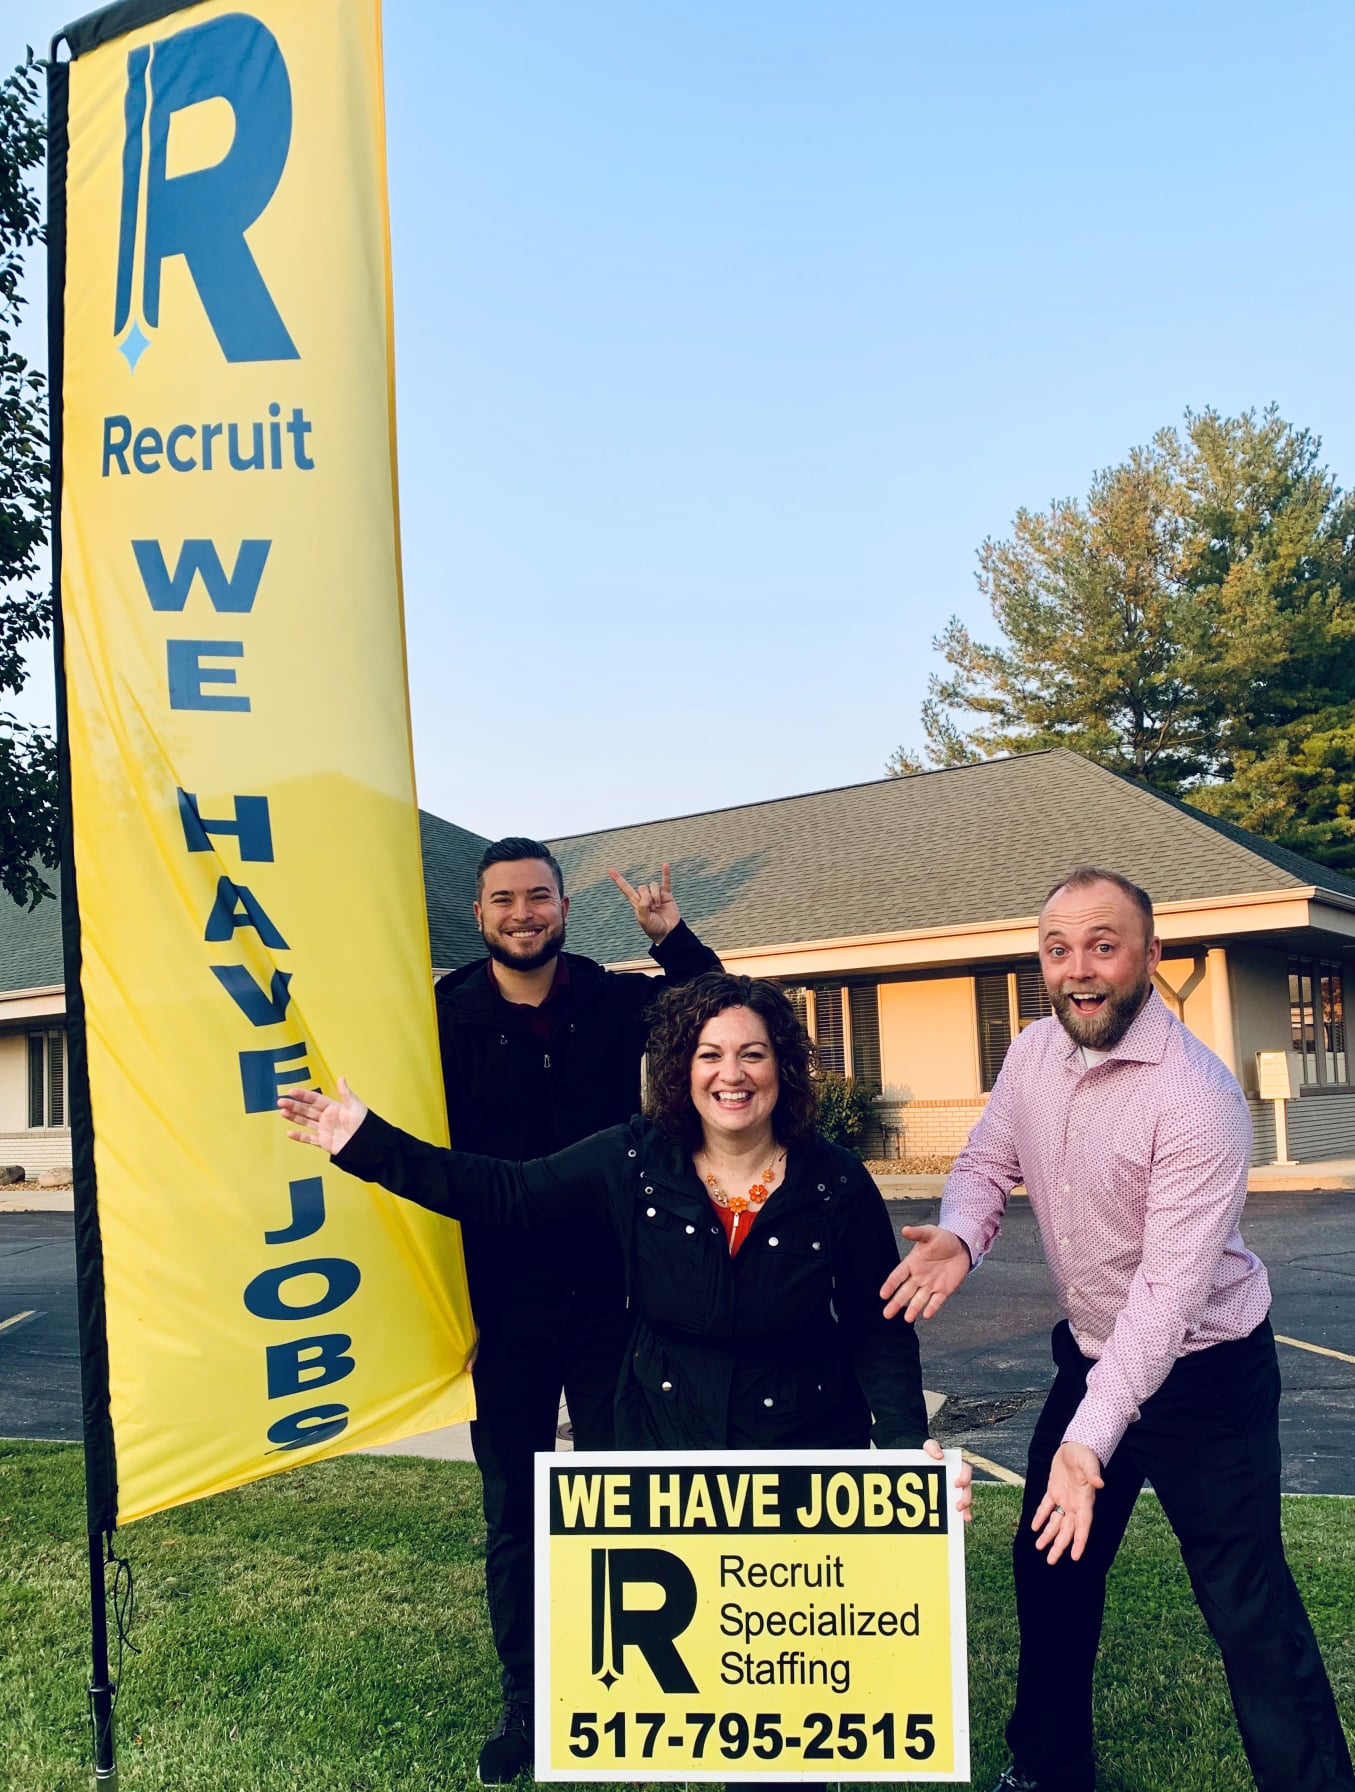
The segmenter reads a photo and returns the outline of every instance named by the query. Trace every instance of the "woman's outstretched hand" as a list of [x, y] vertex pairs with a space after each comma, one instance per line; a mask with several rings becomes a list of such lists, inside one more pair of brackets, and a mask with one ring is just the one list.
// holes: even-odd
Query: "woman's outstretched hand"
[[368, 1109], [350, 1090], [344, 1078], [338, 1078], [338, 1099], [331, 1098], [317, 1091], [298, 1088], [279, 1098], [277, 1105], [287, 1119], [296, 1123], [296, 1128], [288, 1132], [288, 1138], [326, 1150], [332, 1157], [352, 1139], [368, 1113]]
[[[966, 1524], [972, 1517], [972, 1466], [968, 1463], [962, 1463], [952, 1483], [955, 1494], [955, 1509]], [[927, 1439], [924, 1445], [925, 1453], [937, 1460], [943, 1459], [942, 1446], [934, 1439]]]

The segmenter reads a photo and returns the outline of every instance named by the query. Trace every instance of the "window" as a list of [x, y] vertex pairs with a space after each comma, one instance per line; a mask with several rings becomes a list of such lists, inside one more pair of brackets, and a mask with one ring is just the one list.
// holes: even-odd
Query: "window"
[[870, 1091], [878, 1093], [883, 1087], [878, 984], [852, 985], [847, 991], [850, 1028], [850, 1049], [852, 1076]]
[[841, 987], [825, 987], [813, 989], [813, 1021], [812, 1034], [817, 1050], [819, 1066], [824, 1070], [846, 1075], [846, 1044]]
[[846, 985], [789, 986], [784, 991], [814, 1043], [820, 1069], [852, 1076], [876, 1093], [883, 1087], [878, 984], [873, 983]]
[[61, 1127], [66, 1126], [65, 1077], [65, 1029], [52, 1029], [44, 1033], [38, 1032], [28, 1034], [28, 1124], [30, 1128]]
[[1041, 970], [1038, 965], [1018, 968], [1015, 974], [1017, 998], [1018, 1032], [1035, 1020], [1052, 1015], [1053, 1011]]
[[1034, 1021], [1051, 1015], [1053, 1011], [1038, 963], [1025, 963], [1014, 969], [976, 974], [975, 988], [981, 1087], [987, 1093], [994, 1087], [1012, 1039]]
[[1292, 1050], [1300, 1056], [1302, 1084], [1307, 1087], [1347, 1086], [1350, 1082], [1344, 1018], [1343, 965], [1338, 961], [1290, 957], [1289, 970]]
[[981, 1081], [981, 1089], [989, 1092], [994, 1087], [1012, 1037], [1011, 1006], [1008, 974], [1003, 972], [975, 976], [975, 989]]

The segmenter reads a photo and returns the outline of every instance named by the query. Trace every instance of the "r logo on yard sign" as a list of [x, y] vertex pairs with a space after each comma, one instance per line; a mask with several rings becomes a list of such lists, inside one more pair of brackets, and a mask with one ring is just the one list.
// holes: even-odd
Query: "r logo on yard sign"
[[[114, 335], [120, 337], [131, 319], [131, 328], [118, 346], [133, 370], [149, 342], [141, 327], [154, 330], [160, 323], [161, 268], [164, 260], [182, 254], [224, 358], [232, 363], [290, 360], [300, 358], [244, 236], [265, 210], [279, 183], [291, 147], [292, 101], [289, 75], [275, 37], [257, 18], [229, 13], [129, 53]], [[169, 177], [167, 149], [173, 114], [212, 98], [225, 100], [233, 113], [234, 133], [228, 152], [216, 165]], [[141, 250], [140, 317], [133, 296], [138, 242]]]
[[[698, 1596], [695, 1578], [682, 1558], [657, 1548], [596, 1548], [591, 1551], [592, 1670], [608, 1688], [624, 1674], [626, 1647], [637, 1647], [664, 1693], [690, 1693], [699, 1690], [675, 1644], [675, 1638], [688, 1628], [696, 1611]], [[659, 1590], [663, 1596], [658, 1606], [627, 1607], [626, 1590], [629, 1585]]]

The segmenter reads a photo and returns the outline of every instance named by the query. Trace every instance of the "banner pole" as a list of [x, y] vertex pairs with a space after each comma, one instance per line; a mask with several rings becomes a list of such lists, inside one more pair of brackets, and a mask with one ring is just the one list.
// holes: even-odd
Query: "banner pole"
[[48, 375], [52, 518], [53, 637], [57, 718], [58, 804], [69, 1095], [75, 1189], [77, 1281], [91, 1608], [91, 1672], [88, 1694], [92, 1727], [95, 1786], [117, 1788], [114, 1725], [115, 1688], [110, 1678], [103, 1540], [116, 1524], [116, 1471], [109, 1411], [102, 1257], [97, 1210], [81, 975], [80, 933], [71, 816], [69, 748], [61, 581], [64, 331], [69, 62], [60, 59], [64, 32], [53, 39], [48, 66]]
[[88, 1691], [94, 1750], [94, 1785], [116, 1792], [118, 1777], [115, 1747], [114, 1714], [116, 1687], [110, 1678], [107, 1627], [107, 1606], [102, 1532], [92, 1531], [88, 1537], [92, 1624], [92, 1672]]

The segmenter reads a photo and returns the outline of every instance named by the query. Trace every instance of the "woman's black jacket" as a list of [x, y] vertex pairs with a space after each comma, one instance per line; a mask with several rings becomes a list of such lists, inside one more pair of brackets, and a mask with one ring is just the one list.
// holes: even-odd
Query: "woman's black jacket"
[[899, 1260], [889, 1217], [875, 1184], [856, 1157], [816, 1136], [789, 1151], [785, 1181], [758, 1215], [735, 1257], [687, 1152], [639, 1117], [543, 1158], [519, 1164], [428, 1146], [370, 1113], [334, 1162], [337, 1167], [450, 1217], [521, 1230], [595, 1212], [616, 1236], [625, 1263], [632, 1334], [616, 1393], [618, 1448], [865, 1447], [918, 1447], [927, 1435], [917, 1339], [907, 1322], [884, 1320], [879, 1288]]

